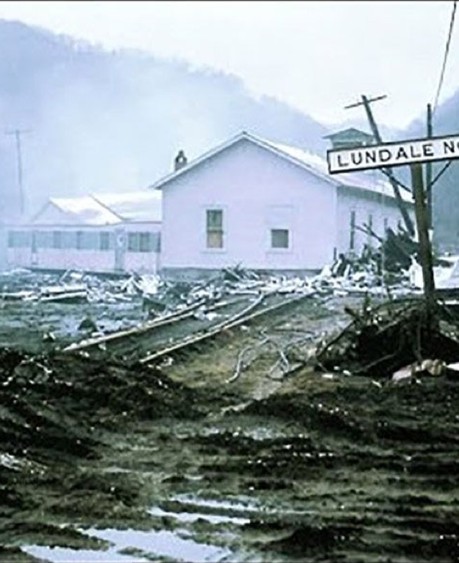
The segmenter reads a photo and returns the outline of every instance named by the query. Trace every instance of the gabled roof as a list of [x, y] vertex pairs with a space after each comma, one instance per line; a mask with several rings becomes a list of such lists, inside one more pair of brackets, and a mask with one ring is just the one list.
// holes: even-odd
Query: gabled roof
[[161, 222], [161, 205], [162, 193], [149, 190], [142, 191], [117, 193], [104, 193], [66, 198], [59, 198], [51, 197], [42, 209], [32, 218], [31, 223], [70, 224], [93, 226], [114, 225], [124, 222]]
[[342, 139], [357, 138], [365, 138], [369, 140], [375, 138], [370, 134], [356, 128], [351, 127], [325, 136], [323, 138], [334, 140], [335, 139], [339, 139], [344, 138]]
[[161, 222], [161, 204], [162, 196], [161, 192], [147, 189], [141, 191], [117, 193], [105, 193], [93, 194], [92, 197], [115, 213], [125, 221], [144, 222]]
[[318, 171], [314, 170], [305, 162], [300, 162], [294, 157], [281, 151], [271, 142], [244, 131], [197, 158], [188, 162], [187, 164], [178, 170], [171, 173], [149, 186], [150, 189], [158, 189], [163, 187], [171, 181], [187, 173], [205, 161], [229, 148], [242, 140], [247, 140], [280, 156], [304, 167], [308, 169], [308, 171], [321, 177], [325, 180], [335, 184], [337, 183], [330, 177], [323, 178], [323, 174]]
[[[121, 217], [90, 196], [82, 196], [70, 198], [59, 198], [51, 197], [45, 206], [31, 221], [36, 222], [48, 210], [53, 208], [60, 212], [59, 223], [64, 219], [66, 223], [85, 225], [109, 225], [116, 224], [122, 221]], [[54, 217], [51, 222], [55, 222]]]
[[[152, 189], [162, 189], [173, 180], [186, 174], [210, 158], [224, 151], [242, 140], [246, 140], [302, 168], [311, 174], [334, 186], [360, 189], [383, 195], [387, 197], [394, 197], [392, 185], [385, 180], [376, 177], [377, 172], [350, 172], [333, 176], [328, 173], [328, 165], [325, 159], [315, 154], [300, 148], [273, 142], [243, 131], [229, 140], [191, 161], [180, 169], [169, 174], [148, 187]], [[402, 198], [408, 202], [412, 202], [412, 194], [406, 190], [401, 190]]]

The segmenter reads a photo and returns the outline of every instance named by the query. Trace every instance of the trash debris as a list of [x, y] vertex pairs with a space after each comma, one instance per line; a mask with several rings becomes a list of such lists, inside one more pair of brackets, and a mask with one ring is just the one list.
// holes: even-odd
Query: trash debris
[[86, 316], [81, 322], [78, 327], [78, 331], [79, 330], [91, 333], [99, 331], [98, 330], [98, 328], [95, 322], [88, 316]]
[[399, 381], [413, 377], [423, 372], [436, 377], [444, 372], [446, 362], [450, 362], [459, 356], [459, 330], [451, 321], [450, 315], [444, 307], [438, 305], [432, 320], [422, 299], [410, 300], [386, 302], [378, 306], [372, 306], [369, 300], [364, 300], [361, 312], [346, 308], [353, 320], [344, 330], [325, 341], [318, 351], [316, 358], [317, 366], [321, 371], [348, 370], [355, 375], [386, 378], [392, 374], [392, 381]]

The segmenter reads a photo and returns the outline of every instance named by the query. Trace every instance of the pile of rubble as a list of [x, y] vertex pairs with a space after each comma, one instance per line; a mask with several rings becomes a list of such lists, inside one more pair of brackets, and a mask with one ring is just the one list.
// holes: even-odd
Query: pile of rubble
[[[336, 261], [314, 276], [292, 276], [252, 271], [241, 266], [226, 268], [209, 280], [192, 282], [166, 280], [157, 275], [143, 275], [137, 274], [114, 276], [104, 276], [72, 271], [61, 274], [51, 274], [21, 270], [0, 274], [0, 303], [19, 301], [69, 303], [115, 303], [139, 299], [143, 301], [145, 311], [151, 316], [159, 315], [204, 298], [216, 300], [230, 294], [297, 293], [318, 296], [370, 295], [384, 297], [402, 296], [418, 290], [414, 285], [410, 271], [413, 261], [412, 254], [408, 256], [407, 243], [394, 235], [388, 236], [384, 249], [384, 265], [382, 261], [382, 250], [374, 250], [369, 247], [365, 248], [361, 256], [353, 259], [340, 255]], [[404, 242], [403, 252], [399, 249]]]
[[424, 373], [435, 376], [447, 374], [458, 380], [459, 338], [459, 325], [446, 306], [439, 304], [431, 311], [423, 300], [413, 299], [385, 302], [374, 307], [369, 299], [365, 299], [360, 311], [345, 307], [346, 312], [352, 317], [352, 322], [343, 330], [319, 345], [314, 358], [315, 365], [320, 371], [366, 376], [375, 379], [386, 379], [391, 376], [393, 381], [398, 382], [405, 379], [413, 380]]

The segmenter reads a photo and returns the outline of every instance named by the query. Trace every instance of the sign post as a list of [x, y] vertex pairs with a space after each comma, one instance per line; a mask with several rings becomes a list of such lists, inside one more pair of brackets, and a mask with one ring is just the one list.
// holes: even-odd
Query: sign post
[[410, 165], [411, 171], [412, 185], [415, 207], [416, 223], [419, 242], [419, 251], [424, 283], [424, 293], [428, 312], [430, 313], [435, 303], [435, 288], [433, 272], [433, 264], [431, 243], [429, 235], [429, 220], [427, 210], [426, 194], [423, 183], [422, 163], [454, 159], [459, 158], [459, 136], [448, 136], [446, 137], [435, 137], [399, 142], [384, 143], [376, 145], [344, 149], [332, 149], [327, 152], [327, 160], [330, 174], [342, 173], [381, 168]]
[[420, 258], [422, 269], [424, 288], [424, 294], [428, 312], [432, 312], [435, 301], [435, 288], [433, 272], [433, 265], [431, 243], [429, 235], [429, 221], [427, 207], [426, 192], [423, 185], [423, 179], [422, 164], [415, 163], [410, 165], [415, 206], [416, 222], [418, 234]]

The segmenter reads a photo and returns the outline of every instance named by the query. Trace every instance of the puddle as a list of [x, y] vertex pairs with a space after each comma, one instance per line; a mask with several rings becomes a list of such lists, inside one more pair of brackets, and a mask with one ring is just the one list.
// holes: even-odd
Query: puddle
[[[51, 563], [147, 563], [151, 562], [151, 555], [172, 558], [177, 561], [183, 561], [188, 563], [217, 562], [222, 560], [231, 554], [230, 550], [211, 545], [198, 543], [191, 540], [178, 537], [176, 533], [165, 531], [147, 531], [104, 529], [79, 530], [89, 535], [110, 542], [111, 546], [108, 550], [80, 550], [57, 547], [53, 548], [35, 545], [22, 547], [23, 552]], [[146, 558], [124, 555], [118, 552], [129, 549], [143, 552]]]
[[151, 563], [148, 559], [140, 558], [134, 558], [130, 556], [117, 553], [115, 549], [101, 550], [92, 550], [76, 549], [57, 547], [50, 547], [34, 545], [24, 546], [20, 549], [29, 555], [50, 563]]
[[158, 507], [154, 507], [148, 511], [150, 515], [160, 517], [171, 517], [181, 522], [193, 523], [199, 520], [204, 520], [209, 523], [213, 524], [228, 523], [239, 525], [244, 525], [250, 523], [250, 519], [246, 518], [220, 515], [191, 512], [182, 512], [178, 513], [165, 511]]
[[174, 558], [178, 561], [185, 561], [188, 563], [199, 563], [207, 561], [215, 563], [221, 560], [231, 554], [230, 550], [207, 544], [198, 543], [188, 539], [182, 539], [175, 533], [167, 531], [146, 531], [124, 530], [107, 529], [103, 530], [91, 529], [85, 531], [90, 535], [110, 542], [116, 546], [117, 551], [129, 548], [133, 548], [142, 551], [146, 554], [152, 554]]

